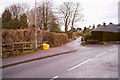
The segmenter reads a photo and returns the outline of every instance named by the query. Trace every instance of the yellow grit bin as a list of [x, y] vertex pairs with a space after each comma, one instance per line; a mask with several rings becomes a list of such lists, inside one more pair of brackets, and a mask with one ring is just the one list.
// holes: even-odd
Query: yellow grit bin
[[48, 50], [50, 47], [50, 45], [45, 43], [43, 45], [43, 50]]

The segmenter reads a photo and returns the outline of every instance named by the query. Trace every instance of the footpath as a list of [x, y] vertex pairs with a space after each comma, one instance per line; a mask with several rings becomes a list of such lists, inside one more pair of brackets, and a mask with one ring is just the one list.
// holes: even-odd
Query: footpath
[[35, 53], [22, 56], [13, 57], [9, 58], [3, 58], [2, 61], [2, 68], [4, 68], [16, 65], [24, 63], [33, 61], [47, 58], [60, 55], [69, 53], [77, 51], [77, 47], [79, 43], [80, 45], [80, 42], [81, 38], [79, 38], [74, 41], [70, 42], [58, 47], [52, 48], [48, 50], [42, 50], [35, 52]]

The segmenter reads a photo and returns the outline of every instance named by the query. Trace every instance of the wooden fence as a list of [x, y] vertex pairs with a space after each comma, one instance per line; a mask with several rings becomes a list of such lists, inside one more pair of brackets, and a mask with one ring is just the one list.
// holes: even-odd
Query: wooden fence
[[[34, 48], [34, 41], [30, 41], [32, 42], [18, 42], [7, 44], [2, 44], [2, 53], [16, 51], [20, 51], [29, 50], [33, 50]], [[38, 48], [42, 47], [41, 46], [41, 41], [38, 41]]]

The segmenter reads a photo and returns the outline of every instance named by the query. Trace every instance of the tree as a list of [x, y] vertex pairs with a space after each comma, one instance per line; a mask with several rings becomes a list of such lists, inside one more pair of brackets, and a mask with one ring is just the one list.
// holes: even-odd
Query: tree
[[[56, 29], [59, 29], [58, 19], [54, 13], [53, 5], [51, 1], [43, 1], [39, 3], [38, 3], [36, 7], [36, 17], [37, 15], [36, 21], [37, 25], [36, 26], [43, 30], [55, 31], [54, 30], [56, 31]], [[31, 17], [33, 20], [32, 21], [36, 20], [33, 18], [32, 17], [35, 17], [33, 13], [35, 12], [32, 11], [31, 13], [33, 16], [29, 16], [29, 20], [30, 18]]]
[[21, 27], [21, 25], [19, 24], [21, 24], [18, 18], [14, 18], [10, 23], [11, 28], [14, 29], [20, 29]]
[[[31, 27], [29, 28], [33, 27], [34, 24], [35, 26], [35, 9], [31, 9], [31, 10], [27, 12], [28, 20], [28, 27]], [[41, 18], [40, 17], [40, 19], [41, 19]]]
[[15, 18], [19, 18], [20, 16], [21, 15], [27, 12], [28, 10], [27, 5], [25, 4], [21, 4], [17, 3], [19, 4], [14, 4], [9, 7], [8, 8], [11, 14], [12, 14], [12, 18], [14, 19]]
[[86, 26], [85, 28], [84, 26], [83, 33], [85, 33], [87, 29]]
[[20, 16], [20, 24], [21, 28], [27, 28], [28, 27], [27, 20], [27, 16], [28, 15], [24, 14]]
[[58, 22], [55, 22], [58, 20], [54, 19], [49, 23], [50, 27], [49, 25], [49, 30], [52, 32], [57, 32], [58, 33], [62, 32], [59, 26]]
[[8, 23], [12, 20], [10, 11], [6, 8], [2, 15], [2, 22], [3, 28], [9, 28], [8, 24], [9, 25]]
[[[73, 32], [74, 25], [76, 22], [81, 20], [83, 16], [81, 12], [82, 10], [79, 3], [69, 2], [64, 2], [60, 7], [59, 9], [61, 17], [62, 17], [65, 28], [65, 30], [66, 34], [68, 30], [68, 26], [72, 26], [71, 27], [71, 32]], [[72, 25], [70, 25], [70, 24], [71, 24]]]
[[26, 13], [27, 9], [25, 4], [14, 4], [6, 8], [2, 16], [3, 20], [3, 27], [10, 29], [18, 29], [27, 27], [27, 17]]
[[43, 1], [41, 5], [40, 3], [38, 10], [39, 11], [38, 14], [39, 18], [40, 17], [42, 21], [39, 22], [41, 22], [43, 27], [42, 26], [43, 30], [47, 30], [51, 29], [49, 27], [52, 25], [49, 23], [52, 23], [54, 19], [54, 22], [56, 18], [53, 11], [53, 5], [51, 1]]
[[72, 33], [73, 35], [73, 31], [75, 22], [76, 22], [82, 19], [83, 15], [81, 12], [82, 10], [80, 6], [80, 3], [76, 3], [74, 9], [72, 17], [71, 27]]
[[69, 32], [68, 31], [68, 27], [70, 23], [71, 19], [70, 21], [71, 18], [71, 15], [73, 14], [71, 14], [73, 11], [72, 12], [73, 4], [72, 2], [64, 2], [60, 7], [59, 9], [61, 17], [62, 17], [65, 28], [65, 33]]

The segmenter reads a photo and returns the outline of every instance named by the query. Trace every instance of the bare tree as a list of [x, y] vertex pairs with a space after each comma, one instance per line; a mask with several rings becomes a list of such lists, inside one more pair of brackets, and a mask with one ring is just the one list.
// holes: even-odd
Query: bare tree
[[70, 24], [72, 14], [72, 10], [73, 4], [72, 2], [64, 2], [60, 7], [60, 11], [59, 9], [60, 13], [60, 14], [62, 17], [65, 28], [65, 32], [67, 33], [69, 24]]
[[[59, 11], [60, 11], [60, 15], [61, 15], [64, 22], [63, 22], [65, 27], [65, 31], [67, 34], [68, 30], [68, 26], [72, 26], [71, 27], [72, 33], [73, 31], [74, 25], [77, 21], [81, 21], [80, 20], [83, 16], [81, 13], [82, 10], [79, 3], [69, 2], [65, 2], [60, 6]], [[72, 25], [70, 25], [70, 24], [71, 24]]]
[[23, 3], [24, 4], [21, 4], [17, 3], [19, 4], [14, 4], [9, 7], [8, 8], [12, 15], [12, 18], [17, 18], [21, 15], [27, 12], [28, 10], [27, 5]]
[[37, 12], [38, 22], [42, 24], [41, 26], [43, 26], [41, 28], [45, 30], [48, 30], [49, 26], [49, 24], [52, 20], [52, 18], [54, 14], [52, 13], [54, 13], [53, 10], [53, 5], [51, 1], [43, 1], [38, 4], [39, 6], [37, 8]]
[[29, 27], [33, 27], [34, 24], [35, 26], [35, 11], [34, 10], [36, 9], [31, 9], [31, 10], [27, 12], [28, 20], [28, 25]]
[[74, 24], [78, 21], [82, 20], [83, 16], [82, 12], [81, 14], [82, 9], [81, 8], [80, 3], [76, 3], [74, 9], [72, 17], [71, 26], [71, 32], [73, 32]]

